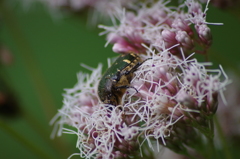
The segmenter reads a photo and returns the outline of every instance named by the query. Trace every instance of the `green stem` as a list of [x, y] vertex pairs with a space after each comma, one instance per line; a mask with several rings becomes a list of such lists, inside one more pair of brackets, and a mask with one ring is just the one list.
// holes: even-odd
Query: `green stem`
[[213, 159], [216, 158], [216, 151], [214, 143], [213, 138], [208, 138], [208, 147], [210, 148], [205, 150], [207, 151], [209, 155], [208, 156], [209, 159]]
[[209, 152], [210, 156], [210, 158], [216, 158], [216, 151], [214, 143], [214, 126], [213, 119], [210, 119], [209, 123], [210, 129], [209, 127], [210, 131], [210, 135], [208, 136], [208, 140], [210, 148]]
[[214, 143], [214, 126], [213, 119], [211, 118], [209, 119], [208, 128], [202, 130], [205, 130], [200, 132], [205, 136], [207, 140], [207, 144], [204, 144], [204, 142], [202, 142], [202, 146], [203, 150], [202, 155], [206, 157], [203, 158], [213, 159], [211, 158], [216, 158], [216, 154], [217, 155]]
[[219, 136], [220, 141], [221, 141], [225, 157], [223, 158], [228, 159], [232, 159], [231, 152], [229, 151], [230, 149], [228, 143], [227, 145], [226, 137], [225, 137], [219, 122], [217, 118], [218, 117], [214, 117], [214, 124], [215, 122], [217, 132]]
[[39, 148], [41, 147], [36, 146], [36, 144], [31, 142], [26, 138], [25, 138], [16, 131], [10, 127], [3, 121], [2, 120], [1, 118], [0, 121], [0, 128], [2, 128], [5, 132], [16, 140], [20, 142], [22, 144], [37, 156], [39, 157], [37, 158], [44, 159], [42, 158], [47, 159], [51, 159], [55, 157], [51, 156], [43, 151], [43, 150]]

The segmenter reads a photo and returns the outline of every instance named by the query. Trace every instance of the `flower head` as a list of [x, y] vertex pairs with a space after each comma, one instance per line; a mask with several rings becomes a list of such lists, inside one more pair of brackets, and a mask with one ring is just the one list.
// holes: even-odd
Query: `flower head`
[[[201, 4], [197, 1], [189, 0], [177, 7], [169, 7], [168, 1], [161, 0], [157, 2], [151, 1], [146, 1], [136, 4], [131, 1], [123, 10], [122, 5], [116, 5], [115, 10], [111, 15], [115, 26], [109, 27], [101, 25], [100, 27], [106, 30], [103, 34], [107, 34], [108, 42], [113, 44], [113, 51], [120, 53], [134, 53], [140, 56], [137, 67], [133, 72], [133, 76], [126, 76], [125, 79], [129, 85], [120, 85], [114, 77], [113, 81], [121, 86], [115, 88], [117, 89], [124, 88], [123, 94], [115, 106], [100, 100], [98, 96], [98, 85], [101, 78], [101, 65], [96, 69], [92, 69], [92, 75], [80, 73], [78, 77], [79, 82], [74, 88], [65, 90], [64, 99], [64, 104], [62, 108], [53, 120], [59, 128], [58, 135], [63, 132], [78, 135], [77, 146], [80, 152], [79, 156], [87, 158], [135, 158], [153, 153], [151, 152], [146, 152], [145, 146], [149, 146], [152, 150], [155, 143], [159, 151], [159, 145], [163, 145], [178, 153], [186, 154], [187, 147], [195, 148], [200, 138], [204, 136], [208, 138], [212, 138], [211, 119], [217, 109], [218, 99], [218, 95], [222, 93], [228, 83], [228, 79], [222, 69], [211, 70], [206, 68], [212, 63], [199, 63], [193, 56], [192, 51], [205, 54], [212, 41], [211, 33], [206, 21], [206, 15], [207, 7], [203, 12]], [[77, 130], [68, 129], [64, 128], [65, 123]], [[112, 84], [111, 77], [106, 76], [110, 84]], [[220, 78], [224, 74], [225, 80], [221, 82]], [[202, 50], [195, 49], [201, 46]], [[129, 73], [127, 69], [123, 73]], [[108, 89], [112, 94], [112, 89]]]
[[[122, 105], [116, 106], [101, 103], [97, 95], [97, 86], [101, 76], [101, 65], [95, 70], [93, 70], [92, 75], [79, 74], [79, 83], [72, 89], [66, 89], [63, 108], [59, 110], [57, 117], [61, 117], [56, 123], [60, 125], [59, 133], [64, 132], [78, 135], [77, 147], [79, 148], [81, 157], [92, 158], [122, 158], [139, 155], [136, 153], [146, 141], [150, 147], [154, 141], [158, 143], [166, 146], [177, 152], [181, 152], [185, 150], [183, 144], [189, 145], [189, 134], [194, 134], [191, 139], [196, 141], [196, 136], [199, 136], [195, 129], [209, 129], [209, 118], [215, 113], [217, 106], [217, 94], [223, 90], [228, 80], [220, 82], [219, 78], [221, 74], [221, 70], [216, 70], [217, 74], [208, 74], [213, 71], [205, 69], [206, 64], [201, 64], [196, 59], [184, 58], [179, 58], [171, 54], [169, 50], [157, 53], [148, 48], [147, 55], [142, 55], [142, 59], [146, 59], [134, 74], [131, 84], [131, 88], [127, 89], [122, 99]], [[66, 124], [76, 128], [76, 131], [62, 128]], [[137, 92], [132, 87], [137, 88]]]
[[[118, 8], [115, 14], [111, 15], [117, 19], [114, 19], [114, 26], [108, 27], [100, 24], [100, 28], [106, 29], [102, 34], [108, 34], [107, 38], [108, 42], [113, 44], [113, 52], [126, 53], [133, 52], [140, 53], [147, 52], [143, 45], [152, 46], [157, 50], [162, 51], [166, 48], [173, 48], [169, 50], [173, 54], [181, 58], [180, 48], [183, 49], [185, 54], [188, 55], [194, 51], [197, 53], [206, 54], [207, 49], [209, 48], [212, 42], [212, 37], [210, 29], [207, 25], [206, 18], [207, 5], [205, 10], [202, 9], [202, 4], [197, 1], [193, 0], [188, 0], [183, 4], [182, 4], [177, 7], [169, 7], [168, 5], [169, 1], [159, 0], [161, 1], [155, 2], [149, 1], [143, 2], [138, 5], [134, 4], [130, 5], [132, 7], [123, 9]], [[176, 45], [179, 47], [172, 47]], [[119, 23], [118, 25], [117, 20]]]

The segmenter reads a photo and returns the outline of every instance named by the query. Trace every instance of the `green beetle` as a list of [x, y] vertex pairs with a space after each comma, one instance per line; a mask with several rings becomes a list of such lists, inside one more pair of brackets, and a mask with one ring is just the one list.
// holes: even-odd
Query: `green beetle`
[[121, 104], [121, 99], [127, 88], [132, 88], [136, 90], [137, 91], [134, 87], [130, 86], [130, 83], [133, 77], [133, 72], [137, 70], [137, 69], [142, 63], [141, 57], [136, 54], [131, 53], [129, 54], [124, 54], [117, 58], [116, 60], [109, 69], [105, 72], [100, 81], [98, 87], [98, 95], [101, 101], [106, 104], [110, 104], [116, 106]]

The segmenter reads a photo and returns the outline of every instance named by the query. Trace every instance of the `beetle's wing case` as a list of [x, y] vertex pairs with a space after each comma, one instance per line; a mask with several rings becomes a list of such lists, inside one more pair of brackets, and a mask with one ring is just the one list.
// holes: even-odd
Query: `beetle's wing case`
[[98, 94], [102, 102], [106, 103], [107, 104], [113, 104], [115, 105], [120, 104], [121, 99], [127, 88], [128, 88], [132, 78], [133, 74], [133, 73], [141, 63], [141, 59], [138, 55], [131, 53], [129, 54], [124, 54], [118, 57], [114, 63], [107, 70], [103, 75], [99, 83], [98, 88]]

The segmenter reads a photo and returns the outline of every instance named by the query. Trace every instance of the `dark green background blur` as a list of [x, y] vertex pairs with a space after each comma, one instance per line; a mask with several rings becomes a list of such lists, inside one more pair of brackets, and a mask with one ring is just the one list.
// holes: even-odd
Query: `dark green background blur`
[[[53, 140], [50, 139], [50, 134], [53, 128], [49, 123], [50, 119], [56, 114], [58, 109], [62, 107], [62, 97], [63, 89], [72, 87], [77, 83], [76, 73], [80, 71], [89, 72], [80, 66], [80, 62], [92, 67], [97, 67], [98, 63], [103, 63], [105, 69], [107, 65], [107, 58], [116, 56], [111, 50], [111, 44], [106, 49], [104, 46], [106, 42], [104, 36], [98, 36], [100, 30], [95, 27], [88, 27], [86, 13], [78, 14], [65, 13], [59, 16], [55, 16], [49, 12], [47, 8], [39, 4], [35, 4], [29, 8], [13, 3], [6, 4], [1, 0], [0, 17], [0, 44], [8, 48], [14, 56], [14, 63], [9, 66], [1, 66], [1, 78], [7, 81], [7, 85], [15, 92], [19, 104], [24, 113], [18, 117], [13, 119], [5, 118], [0, 117], [3, 127], [0, 127], [0, 159], [27, 158], [67, 158], [69, 155], [79, 151], [75, 148], [77, 136], [73, 135], [64, 135]], [[210, 61], [213, 61], [215, 68], [221, 63], [226, 70], [231, 70], [239, 75], [239, 71], [240, 53], [239, 49], [240, 45], [240, 18], [229, 12], [210, 7], [207, 17], [207, 21], [212, 22], [223, 22], [224, 26], [211, 26], [213, 37], [213, 45], [210, 51]], [[45, 156], [38, 156], [42, 151]]]

